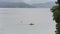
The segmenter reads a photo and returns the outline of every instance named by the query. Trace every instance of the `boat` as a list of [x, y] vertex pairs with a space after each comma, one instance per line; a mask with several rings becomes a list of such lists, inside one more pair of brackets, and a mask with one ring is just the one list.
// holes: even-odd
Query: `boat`
[[28, 24], [31, 25], [35, 25], [32, 23]]

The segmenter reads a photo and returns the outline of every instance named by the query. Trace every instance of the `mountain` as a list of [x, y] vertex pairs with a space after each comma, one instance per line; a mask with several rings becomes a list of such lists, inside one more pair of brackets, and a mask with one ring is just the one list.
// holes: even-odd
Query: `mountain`
[[55, 5], [55, 2], [49, 1], [51, 2], [41, 3], [31, 4], [37, 8], [50, 8]]
[[0, 2], [0, 8], [50, 8], [55, 5], [55, 2], [49, 1], [51, 2], [41, 3], [36, 3], [31, 5], [23, 2]]
[[18, 3], [10, 2], [0, 2], [0, 8], [34, 8], [34, 6], [27, 4], [23, 2]]

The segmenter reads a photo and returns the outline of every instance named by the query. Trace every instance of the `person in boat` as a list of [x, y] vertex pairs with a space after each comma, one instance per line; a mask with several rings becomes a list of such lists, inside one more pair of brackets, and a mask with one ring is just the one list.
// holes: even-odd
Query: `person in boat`
[[35, 25], [32, 23], [28, 24], [31, 25]]

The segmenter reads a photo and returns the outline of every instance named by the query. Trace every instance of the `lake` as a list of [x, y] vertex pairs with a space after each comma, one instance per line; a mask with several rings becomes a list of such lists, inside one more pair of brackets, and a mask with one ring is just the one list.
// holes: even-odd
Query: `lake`
[[[50, 12], [50, 8], [0, 8], [0, 34], [55, 34], [54, 30], [55, 32], [55, 24], [56, 24], [53, 20], [51, 10]], [[30, 23], [35, 24], [33, 25], [29, 25]]]

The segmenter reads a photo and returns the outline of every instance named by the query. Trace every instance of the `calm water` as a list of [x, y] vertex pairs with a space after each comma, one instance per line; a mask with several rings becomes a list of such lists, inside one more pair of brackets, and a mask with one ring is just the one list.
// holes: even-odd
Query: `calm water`
[[[55, 24], [52, 19], [52, 13], [51, 13], [49, 8], [0, 8], [0, 34], [55, 34], [54, 30], [55, 32]], [[33, 23], [35, 25], [32, 26], [28, 24]]]

